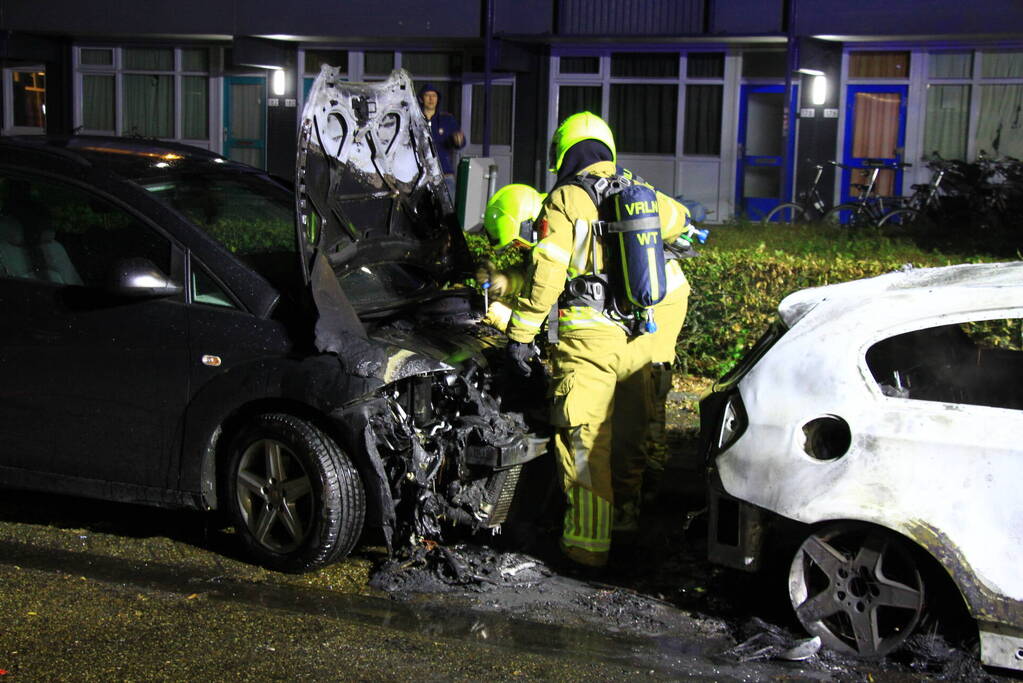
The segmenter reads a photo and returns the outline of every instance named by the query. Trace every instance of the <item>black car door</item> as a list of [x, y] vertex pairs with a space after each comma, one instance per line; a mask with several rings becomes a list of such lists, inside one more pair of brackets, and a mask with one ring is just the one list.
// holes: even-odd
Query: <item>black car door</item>
[[[187, 318], [184, 297], [129, 297], [113, 294], [108, 284], [114, 264], [125, 258], [146, 258], [166, 275], [180, 279], [182, 255], [169, 238], [127, 208], [74, 183], [0, 169], [0, 461], [0, 484], [5, 468], [144, 486], [165, 487], [170, 479], [171, 455], [180, 442], [181, 417], [187, 396]], [[48, 487], [46, 477], [29, 480]]]

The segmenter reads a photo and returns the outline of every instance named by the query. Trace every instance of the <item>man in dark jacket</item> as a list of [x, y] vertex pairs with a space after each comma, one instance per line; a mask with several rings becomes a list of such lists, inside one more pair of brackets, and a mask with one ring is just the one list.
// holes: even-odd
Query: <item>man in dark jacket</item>
[[465, 146], [465, 138], [457, 118], [451, 113], [439, 111], [440, 95], [436, 87], [428, 83], [420, 89], [420, 99], [424, 115], [429, 123], [434, 145], [438, 154], [444, 176], [453, 197], [455, 193], [455, 169], [454, 152]]

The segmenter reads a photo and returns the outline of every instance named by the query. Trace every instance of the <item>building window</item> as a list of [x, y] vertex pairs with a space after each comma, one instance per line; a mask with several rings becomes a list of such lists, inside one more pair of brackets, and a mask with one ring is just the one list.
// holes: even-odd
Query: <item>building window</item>
[[721, 129], [723, 94], [723, 85], [714, 85], [691, 84], [686, 86], [686, 102], [683, 153], [687, 155], [721, 155]]
[[83, 132], [119, 135], [134, 135], [184, 141], [207, 141], [211, 140], [209, 53], [208, 48], [179, 48], [167, 47], [151, 48], [121, 47], [108, 48], [82, 47], [77, 50], [76, 92], [78, 96], [76, 110], [76, 127]]
[[608, 122], [615, 134], [615, 143], [619, 153], [674, 154], [675, 150], [678, 92], [678, 85], [638, 84], [612, 84], [610, 88], [610, 109]]
[[387, 77], [395, 67], [395, 53], [392, 51], [368, 51], [364, 53], [364, 72], [365, 76]]
[[559, 87], [558, 106], [558, 115], [557, 119], [559, 123], [569, 116], [574, 113], [586, 111], [597, 113], [601, 112], [601, 102], [602, 90], [601, 86], [577, 86], [568, 85]]
[[[512, 128], [514, 108], [513, 103], [513, 86], [509, 84], [492, 84], [491, 89], [490, 114], [491, 131], [490, 144], [511, 146], [512, 142]], [[472, 87], [472, 117], [470, 135], [470, 139], [473, 144], [483, 144], [483, 105], [484, 85], [475, 83]]]
[[851, 53], [849, 61], [849, 78], [892, 79], [897, 79], [909, 78], [910, 53], [906, 51], [862, 51]]
[[1023, 157], [1023, 51], [934, 52], [928, 55], [926, 113], [922, 153], [926, 157], [935, 152], [948, 159], [968, 160], [983, 153], [993, 157]]
[[349, 70], [349, 63], [348, 52], [344, 50], [322, 49], [306, 49], [304, 52], [304, 75], [314, 77], [319, 75], [322, 66], [325, 65], [340, 69], [341, 74], [347, 74]]
[[599, 74], [599, 69], [600, 61], [599, 57], [585, 56], [568, 56], [560, 58], [560, 73], [565, 74]]
[[947, 159], [965, 159], [967, 154], [966, 145], [968, 134], [970, 99], [970, 85], [940, 85], [930, 84], [927, 89], [926, 118], [923, 153], [925, 157], [936, 153]]
[[46, 105], [46, 73], [42, 67], [24, 67], [4, 70], [5, 99], [9, 104], [6, 108], [3, 125], [5, 131], [12, 133], [42, 133], [45, 129]]

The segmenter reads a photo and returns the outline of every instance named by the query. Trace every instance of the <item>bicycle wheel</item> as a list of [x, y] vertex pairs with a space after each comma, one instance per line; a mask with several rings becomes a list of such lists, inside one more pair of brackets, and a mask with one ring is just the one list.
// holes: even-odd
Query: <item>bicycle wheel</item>
[[807, 219], [806, 211], [804, 207], [797, 203], [787, 202], [778, 205], [774, 208], [761, 220], [761, 224], [766, 227], [771, 225], [784, 226], [806, 223]]
[[924, 222], [923, 214], [915, 209], [909, 208], [899, 208], [889, 211], [883, 215], [878, 223], [878, 227], [899, 230], [907, 230], [921, 227]]
[[821, 220], [824, 225], [838, 229], [861, 228], [871, 226], [875, 223], [870, 218], [863, 204], [848, 203], [837, 205], [828, 211]]

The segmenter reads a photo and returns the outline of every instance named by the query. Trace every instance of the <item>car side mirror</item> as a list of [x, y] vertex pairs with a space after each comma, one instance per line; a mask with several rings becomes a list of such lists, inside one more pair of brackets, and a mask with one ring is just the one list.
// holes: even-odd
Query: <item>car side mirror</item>
[[122, 259], [116, 262], [109, 273], [107, 284], [107, 290], [111, 293], [122, 296], [135, 298], [150, 297], [163, 297], [176, 296], [183, 291], [183, 286], [168, 277], [147, 258], [136, 257]]

